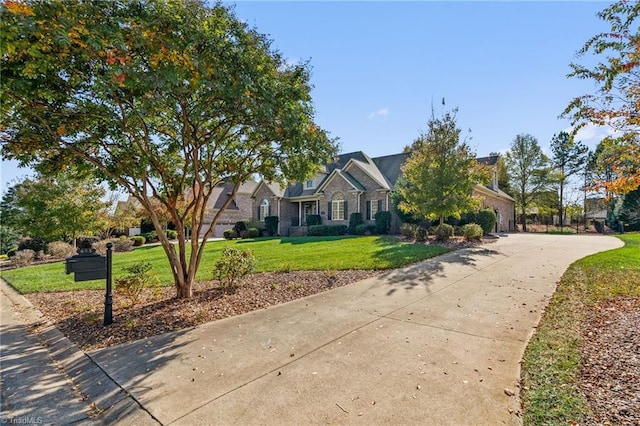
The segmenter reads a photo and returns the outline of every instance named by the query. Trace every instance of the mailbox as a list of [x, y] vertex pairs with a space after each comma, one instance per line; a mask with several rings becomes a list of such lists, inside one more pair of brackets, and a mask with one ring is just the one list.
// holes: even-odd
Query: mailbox
[[107, 253], [105, 257], [98, 254], [92, 249], [90, 243], [86, 242], [78, 249], [78, 254], [67, 258], [65, 269], [66, 274], [74, 273], [74, 281], [86, 281], [102, 279], [106, 279], [106, 285], [104, 318], [103, 325], [111, 325], [113, 321], [112, 314], [112, 258], [112, 251], [113, 243], [106, 243]]
[[93, 253], [80, 253], [80, 254], [72, 256], [66, 259], [66, 274], [74, 273], [74, 279], [76, 282], [102, 279], [106, 279], [107, 275], [107, 266], [106, 257]]

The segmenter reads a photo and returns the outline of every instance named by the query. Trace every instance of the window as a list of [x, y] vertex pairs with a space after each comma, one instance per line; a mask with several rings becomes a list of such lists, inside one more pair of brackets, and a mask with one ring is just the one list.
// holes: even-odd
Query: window
[[382, 200], [371, 200], [366, 202], [366, 210], [367, 208], [366, 215], [366, 219], [369, 220], [374, 220], [375, 218], [376, 213], [381, 210], [381, 208]]
[[270, 207], [268, 199], [263, 199], [259, 207], [258, 214], [258, 220], [263, 221], [264, 221], [266, 217], [270, 215]]
[[306, 188], [312, 188], [314, 187], [313, 180], [312, 181], [311, 179], [306, 181]]
[[333, 197], [331, 204], [331, 215], [330, 220], [345, 220], [346, 212], [346, 203], [344, 197], [342, 193], [336, 193]]

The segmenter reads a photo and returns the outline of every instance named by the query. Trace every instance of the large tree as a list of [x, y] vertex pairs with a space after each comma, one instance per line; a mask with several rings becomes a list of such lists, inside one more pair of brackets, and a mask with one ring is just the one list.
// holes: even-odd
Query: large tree
[[596, 35], [587, 41], [578, 54], [582, 56], [589, 53], [601, 56], [603, 60], [594, 66], [572, 63], [570, 77], [594, 81], [597, 89], [594, 93], [577, 97], [565, 108], [564, 115], [571, 118], [575, 133], [584, 125], [609, 126], [617, 132], [605, 139], [623, 148], [618, 155], [607, 159], [616, 178], [608, 181], [600, 180], [595, 182], [597, 188], [603, 189], [610, 194], [623, 194], [637, 189], [640, 185], [640, 34], [638, 30], [638, 19], [640, 15], [640, 2], [623, 0], [615, 3], [598, 13], [598, 17], [610, 24], [611, 30]]
[[541, 149], [536, 138], [528, 134], [519, 134], [514, 139], [505, 157], [505, 161], [510, 179], [516, 204], [520, 211], [522, 230], [526, 232], [526, 218], [527, 210], [534, 202], [539, 193], [548, 187], [549, 179], [549, 174], [548, 159], [544, 154]]
[[566, 132], [561, 132], [553, 137], [550, 144], [552, 153], [551, 163], [556, 173], [556, 181], [558, 186], [559, 200], [558, 208], [561, 227], [564, 223], [564, 198], [566, 186], [569, 181], [570, 177], [578, 174], [584, 171], [588, 157], [588, 148], [579, 141], [575, 141], [573, 136]]
[[465, 140], [460, 140], [460, 130], [457, 126], [456, 119], [457, 109], [443, 114], [442, 118], [436, 118], [433, 114], [428, 123], [428, 131], [420, 135], [413, 143], [409, 150], [411, 154], [402, 168], [403, 179], [399, 180], [396, 186], [395, 197], [399, 202], [398, 208], [404, 213], [419, 217], [437, 220], [442, 224], [447, 217], [451, 216], [459, 218], [462, 213], [471, 211], [480, 207], [480, 201], [471, 196], [475, 184], [487, 182], [489, 177], [487, 170], [476, 161], [476, 156]]
[[[223, 205], [205, 230], [206, 207], [215, 187], [223, 182], [232, 185], [230, 203], [242, 182], [258, 174], [271, 181], [303, 180], [336, 153], [336, 144], [314, 123], [309, 64], [291, 64], [271, 47], [271, 41], [239, 20], [229, 9], [219, 4], [211, 7], [198, 0], [168, 2], [160, 0], [114, 2], [68, 0], [46, 1], [7, 2], [2, 8], [2, 123], [3, 154], [47, 172], [68, 163], [91, 168], [96, 174], [128, 192], [149, 214], [171, 265], [178, 298], [189, 298], [207, 239], [227, 204]], [[162, 205], [176, 227], [179, 239], [174, 246], [165, 236], [154, 200]], [[186, 228], [205, 239], [185, 240]]]
[[74, 241], [77, 236], [84, 234], [92, 235], [102, 227], [101, 216], [106, 210], [107, 204], [102, 200], [106, 191], [94, 181], [78, 178], [67, 171], [53, 176], [30, 178], [24, 180], [9, 188], [3, 196], [0, 206], [0, 217], [4, 225], [8, 225], [26, 235], [50, 241], [59, 240]]

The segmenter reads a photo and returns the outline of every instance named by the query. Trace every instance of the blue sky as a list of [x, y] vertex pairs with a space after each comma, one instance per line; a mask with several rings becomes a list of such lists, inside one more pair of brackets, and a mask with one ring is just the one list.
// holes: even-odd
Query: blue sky
[[[594, 83], [566, 78], [571, 61], [593, 61], [593, 58], [576, 59], [575, 54], [590, 37], [607, 29], [607, 24], [597, 18], [596, 13], [608, 6], [608, 2], [417, 2], [295, 2], [242, 1], [224, 3], [234, 4], [237, 16], [273, 40], [273, 46], [291, 61], [310, 61], [317, 123], [340, 141], [343, 152], [362, 150], [372, 156], [398, 153], [426, 130], [432, 103], [437, 114], [442, 112], [441, 100], [445, 97], [447, 109], [458, 107], [458, 123], [464, 134], [470, 129], [470, 144], [480, 157], [494, 151], [504, 152], [518, 133], [528, 133], [536, 137], [546, 151], [553, 134], [569, 128], [569, 122], [557, 117], [573, 97], [595, 91]], [[592, 149], [607, 133], [602, 129], [587, 128], [578, 136]], [[2, 161], [2, 191], [11, 180], [28, 172]]]

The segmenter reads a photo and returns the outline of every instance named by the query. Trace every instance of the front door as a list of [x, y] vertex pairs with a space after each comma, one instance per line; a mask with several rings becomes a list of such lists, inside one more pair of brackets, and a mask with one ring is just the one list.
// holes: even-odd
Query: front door
[[306, 225], [307, 220], [307, 216], [313, 214], [313, 204], [311, 203], [305, 203], [304, 206], [304, 212], [303, 221], [305, 224]]

